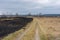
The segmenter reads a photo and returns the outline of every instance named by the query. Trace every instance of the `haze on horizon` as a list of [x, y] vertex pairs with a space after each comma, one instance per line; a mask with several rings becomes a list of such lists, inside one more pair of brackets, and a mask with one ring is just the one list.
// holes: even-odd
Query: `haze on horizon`
[[44, 14], [60, 14], [60, 0], [0, 0], [0, 15], [3, 13], [7, 14], [6, 12], [10, 12], [8, 14], [11, 14], [11, 13], [15, 14], [15, 12], [21, 13], [22, 14], [26, 14], [30, 12], [33, 14], [43, 13]]

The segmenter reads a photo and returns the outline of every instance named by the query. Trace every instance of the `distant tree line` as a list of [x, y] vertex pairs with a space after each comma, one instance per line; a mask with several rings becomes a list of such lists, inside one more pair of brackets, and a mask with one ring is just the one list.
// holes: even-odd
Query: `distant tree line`
[[[15, 16], [16, 17], [22, 16], [18, 13], [15, 13], [15, 15], [9, 14], [11, 15], [7, 15], [3, 13], [1, 16], [2, 17], [9, 17], [7, 16], [11, 17]], [[31, 14], [33, 13], [29, 13], [25, 15], [21, 15], [24, 16], [40, 16], [43, 14], [41, 13], [40, 13], [36, 15], [32, 14], [34, 15]]]

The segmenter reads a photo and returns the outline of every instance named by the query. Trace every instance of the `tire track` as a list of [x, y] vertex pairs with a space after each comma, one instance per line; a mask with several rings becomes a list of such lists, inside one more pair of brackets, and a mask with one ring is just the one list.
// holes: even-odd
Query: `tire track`
[[22, 40], [22, 38], [23, 38], [26, 33], [27, 35], [27, 32], [31, 30], [32, 26], [32, 24], [36, 24], [34, 22], [36, 21], [33, 21], [28, 29], [25, 30], [22, 34], [18, 35], [18, 37], [14, 40]]
[[35, 40], [40, 40], [39, 33], [38, 26], [35, 31]]

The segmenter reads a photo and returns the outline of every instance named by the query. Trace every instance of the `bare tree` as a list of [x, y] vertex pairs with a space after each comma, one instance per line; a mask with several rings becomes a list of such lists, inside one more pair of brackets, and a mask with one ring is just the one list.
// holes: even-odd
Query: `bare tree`
[[29, 13], [28, 16], [31, 16], [31, 13]]
[[20, 14], [16, 13], [16, 17], [19, 17], [19, 15]]

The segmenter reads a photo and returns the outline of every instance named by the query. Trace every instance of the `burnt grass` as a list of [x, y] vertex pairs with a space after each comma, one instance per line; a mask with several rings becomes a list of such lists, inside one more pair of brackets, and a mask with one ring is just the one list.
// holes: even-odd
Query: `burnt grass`
[[[8, 35], [9, 34], [19, 30], [23, 28], [30, 22], [34, 19], [32, 18], [20, 17], [13, 17], [13, 20], [4, 20], [2, 21], [0, 20], [0, 38]], [[0, 18], [1, 19], [5, 19], [4, 18]]]

